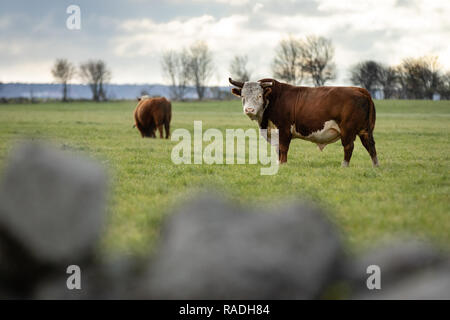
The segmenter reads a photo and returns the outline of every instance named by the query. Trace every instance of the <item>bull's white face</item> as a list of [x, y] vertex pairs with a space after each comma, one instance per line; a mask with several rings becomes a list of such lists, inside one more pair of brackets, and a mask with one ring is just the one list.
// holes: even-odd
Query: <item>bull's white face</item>
[[255, 120], [262, 115], [263, 110], [264, 112], [264, 97], [263, 99], [264, 90], [261, 86], [261, 84], [257, 82], [245, 82], [242, 88], [241, 95], [243, 107], [244, 114], [246, 114], [250, 119]]

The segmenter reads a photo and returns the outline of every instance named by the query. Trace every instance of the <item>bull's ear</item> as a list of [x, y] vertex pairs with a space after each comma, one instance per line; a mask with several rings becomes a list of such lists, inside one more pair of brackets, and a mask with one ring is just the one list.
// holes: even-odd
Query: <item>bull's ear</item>
[[264, 98], [267, 99], [271, 93], [272, 91], [272, 89], [270, 88], [265, 88], [264, 91]]
[[231, 93], [236, 96], [239, 97], [241, 97], [241, 89], [237, 88], [232, 88]]
[[141, 98], [139, 97], [138, 96], [137, 101], [141, 101]]

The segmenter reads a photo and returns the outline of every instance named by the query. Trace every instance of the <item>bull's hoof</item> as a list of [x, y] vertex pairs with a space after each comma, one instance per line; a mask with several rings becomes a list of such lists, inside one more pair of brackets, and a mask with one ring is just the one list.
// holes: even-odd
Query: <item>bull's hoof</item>
[[379, 165], [377, 157], [374, 157], [372, 160], [373, 166], [374, 168], [379, 167]]
[[349, 167], [349, 162], [345, 160], [344, 160], [341, 165], [341, 167], [345, 168], [343, 167]]

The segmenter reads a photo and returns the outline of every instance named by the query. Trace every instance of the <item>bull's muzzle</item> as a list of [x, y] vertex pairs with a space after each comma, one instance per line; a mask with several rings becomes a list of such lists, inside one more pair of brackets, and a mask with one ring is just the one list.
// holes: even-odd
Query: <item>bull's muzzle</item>
[[255, 108], [249, 107], [248, 107], [244, 109], [245, 114], [249, 115], [250, 113], [251, 115], [255, 114]]

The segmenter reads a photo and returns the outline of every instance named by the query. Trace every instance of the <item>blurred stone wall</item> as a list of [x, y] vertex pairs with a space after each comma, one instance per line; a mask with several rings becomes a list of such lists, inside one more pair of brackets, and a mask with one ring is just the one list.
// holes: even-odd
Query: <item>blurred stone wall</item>
[[[412, 240], [399, 240], [356, 257], [348, 254], [337, 229], [319, 208], [299, 202], [284, 203], [269, 209], [237, 206], [215, 193], [199, 194], [170, 213], [164, 223], [157, 253], [145, 259], [134, 257], [100, 258], [98, 245], [105, 223], [106, 176], [102, 167], [94, 161], [74, 156], [39, 142], [26, 142], [16, 147], [10, 156], [0, 182], [0, 299], [313, 299], [336, 298], [369, 299], [450, 299], [450, 260], [448, 255], [429, 244]], [[71, 274], [66, 272], [69, 265], [79, 266], [81, 271], [81, 289], [69, 289], [67, 284]], [[367, 268], [374, 265], [381, 271], [380, 289], [369, 289]]]

